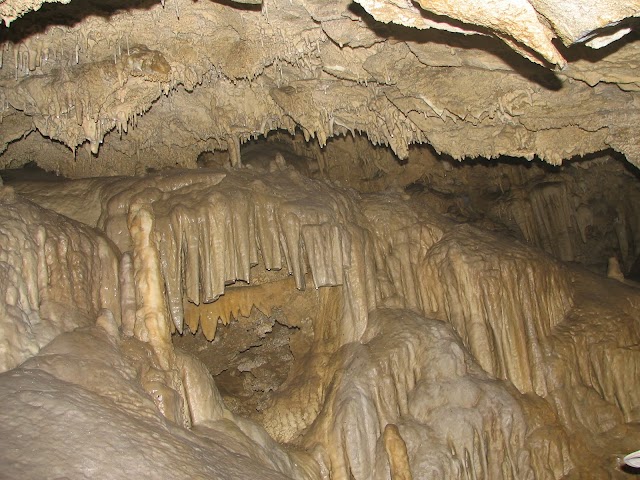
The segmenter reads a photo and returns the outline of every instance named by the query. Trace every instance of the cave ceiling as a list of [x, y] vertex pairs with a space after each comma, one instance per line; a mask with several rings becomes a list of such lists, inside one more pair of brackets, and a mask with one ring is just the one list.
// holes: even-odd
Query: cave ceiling
[[396, 0], [374, 1], [265, 0], [261, 3], [250, 1], [133, 0], [106, 3], [97, 1], [45, 3], [35, 0], [8, 0], [0, 4], [0, 15], [5, 23], [0, 30], [0, 167], [16, 167], [33, 160], [44, 168], [72, 176], [137, 173], [146, 167], [193, 166], [202, 151], [228, 150], [233, 163], [240, 162], [240, 145], [275, 130], [298, 132], [323, 146], [334, 135], [363, 134], [374, 144], [388, 145], [400, 159], [407, 159], [410, 145], [424, 143], [455, 158], [511, 156], [542, 159], [555, 165], [571, 157], [609, 149], [623, 153], [632, 164], [640, 167], [640, 150], [637, 145], [639, 115], [638, 37], [634, 30], [640, 2], [565, 0], [422, 1]]

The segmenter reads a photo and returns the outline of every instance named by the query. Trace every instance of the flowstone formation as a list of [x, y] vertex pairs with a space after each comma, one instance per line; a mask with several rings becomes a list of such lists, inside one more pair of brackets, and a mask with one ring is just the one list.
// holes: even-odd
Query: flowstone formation
[[[22, 181], [8, 171], [2, 192], [6, 215], [18, 211], [41, 229], [40, 237], [57, 238], [50, 251], [73, 242], [57, 233], [64, 227], [108, 248], [88, 275], [73, 274], [85, 257], [47, 256], [47, 271], [30, 273], [40, 264], [37, 242], [19, 242], [27, 248], [17, 257], [13, 244], [1, 244], [6, 271], [22, 271], [26, 288], [53, 289], [60, 278], [74, 278], [75, 296], [57, 298], [70, 314], [84, 304], [85, 322], [59, 327], [60, 335], [29, 343], [27, 349], [9, 343], [3, 354], [0, 463], [9, 478], [38, 478], [54, 474], [77, 479], [90, 473], [115, 479], [152, 472], [162, 478], [248, 478], [374, 478], [515, 479], [626, 478], [619, 459], [640, 444], [638, 387], [640, 292], [637, 286], [557, 260], [534, 246], [517, 241], [495, 218], [478, 221], [437, 205], [422, 185], [368, 194], [304, 175], [279, 152], [267, 166], [166, 171], [143, 176], [64, 180], [47, 177]], [[8, 296], [16, 279], [3, 276], [4, 309], [17, 312], [2, 323], [7, 330], [23, 317], [24, 329], [37, 332], [39, 323], [59, 325], [61, 320], [41, 307], [38, 316], [28, 315], [33, 306]], [[2, 232], [30, 230], [16, 221], [3, 224]], [[529, 186], [511, 186], [513, 198]], [[621, 183], [634, 192], [634, 178]], [[81, 302], [83, 292], [98, 303]], [[560, 183], [572, 174], [556, 172]], [[83, 209], [69, 202], [84, 198]]]

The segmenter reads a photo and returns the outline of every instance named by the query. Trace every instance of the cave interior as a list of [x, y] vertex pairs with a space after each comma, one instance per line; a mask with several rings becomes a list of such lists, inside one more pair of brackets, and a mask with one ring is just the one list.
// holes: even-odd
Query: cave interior
[[640, 409], [640, 39], [637, 30], [640, 2], [568, 0], [197, 0], [52, 0], [6, 0], [0, 3], [0, 399], [0, 477], [9, 479], [162, 478], [405, 480], [418, 479], [625, 479], [640, 474]]

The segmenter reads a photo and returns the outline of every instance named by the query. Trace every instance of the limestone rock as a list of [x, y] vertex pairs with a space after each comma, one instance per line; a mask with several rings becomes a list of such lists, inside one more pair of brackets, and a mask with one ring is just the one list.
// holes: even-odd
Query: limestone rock
[[[380, 24], [361, 8], [341, 1], [319, 6], [316, 1], [264, 2], [259, 8], [175, 0], [171, 6], [131, 4], [127, 13], [114, 6], [107, 18], [90, 12], [102, 8], [92, 3], [62, 7], [50, 3], [14, 22], [3, 32], [0, 67], [2, 135], [0, 163], [5, 166], [35, 161], [47, 169], [75, 176], [141, 172], [150, 167], [191, 166], [202, 151], [237, 149], [243, 142], [275, 130], [301, 131], [324, 147], [328, 137], [361, 131], [375, 144], [389, 145], [400, 159], [408, 158], [408, 145], [425, 142], [455, 157], [539, 156], [556, 165], [567, 158], [613, 147], [638, 166], [636, 88], [633, 59], [638, 46], [633, 33], [616, 40], [631, 29], [623, 19], [637, 15], [638, 5], [610, 2], [593, 6], [581, 1], [543, 1], [507, 0], [469, 3], [450, 0], [417, 4], [402, 1], [363, 2], [376, 19], [394, 24]], [[7, 21], [39, 5], [7, 1], [1, 5]], [[525, 60], [509, 48], [534, 61], [544, 59], [567, 68], [555, 72]], [[59, 9], [75, 22], [54, 26], [48, 20]], [[596, 47], [615, 42], [595, 53], [579, 40]], [[559, 48], [552, 41], [557, 35], [568, 47]]]

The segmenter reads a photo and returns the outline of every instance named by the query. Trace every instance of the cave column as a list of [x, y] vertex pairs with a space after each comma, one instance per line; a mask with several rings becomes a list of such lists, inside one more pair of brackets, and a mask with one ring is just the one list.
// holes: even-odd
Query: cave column
[[227, 139], [228, 150], [231, 163], [231, 166], [235, 168], [240, 168], [242, 165], [241, 159], [240, 140], [238, 136], [229, 136]]
[[155, 219], [151, 205], [143, 200], [134, 202], [131, 206], [128, 219], [128, 224], [133, 244], [133, 265], [135, 281], [136, 307], [134, 333], [137, 338], [150, 344], [157, 356], [162, 369], [169, 370], [174, 363], [174, 352], [171, 341], [171, 331], [163, 287], [162, 273], [160, 267], [159, 253], [152, 237]]

